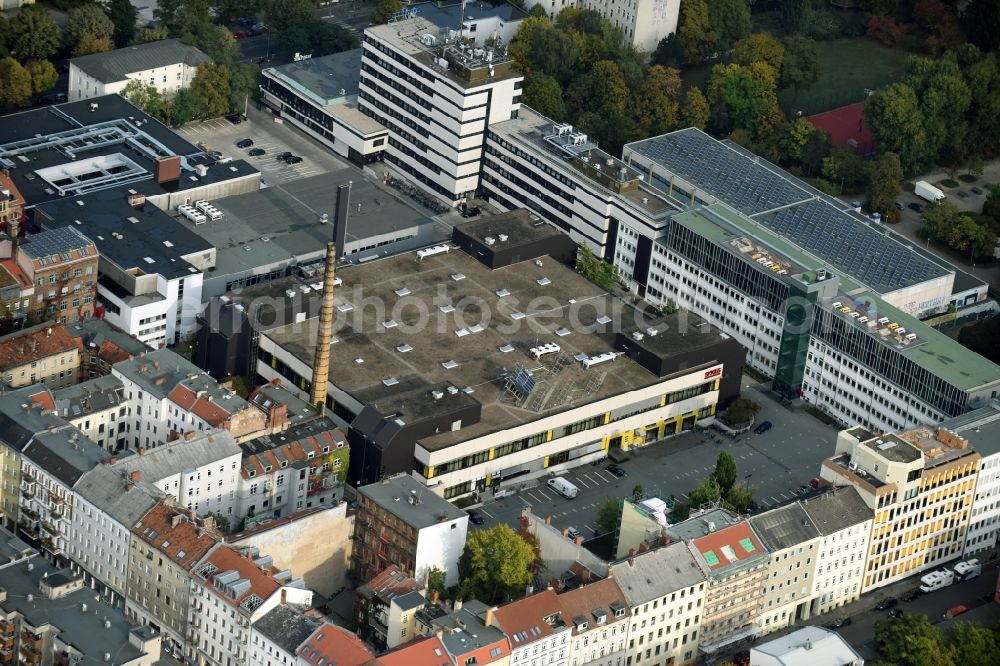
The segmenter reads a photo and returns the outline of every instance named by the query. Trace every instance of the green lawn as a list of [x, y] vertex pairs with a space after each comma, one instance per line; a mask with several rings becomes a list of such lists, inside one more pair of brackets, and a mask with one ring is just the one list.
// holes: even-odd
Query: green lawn
[[797, 91], [787, 90], [779, 92], [779, 101], [786, 114], [792, 109], [801, 110], [805, 116], [864, 100], [863, 89], [875, 89], [903, 79], [905, 62], [909, 54], [902, 50], [885, 47], [865, 37], [817, 42], [817, 49], [819, 76], [818, 82], [811, 87]]

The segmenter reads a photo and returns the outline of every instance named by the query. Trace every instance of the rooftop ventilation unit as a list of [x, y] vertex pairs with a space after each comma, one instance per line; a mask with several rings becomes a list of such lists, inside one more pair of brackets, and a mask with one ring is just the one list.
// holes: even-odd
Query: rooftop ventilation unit
[[491, 246], [495, 244], [496, 243], [496, 239], [491, 236], [487, 236], [483, 238], [486, 245]]
[[561, 352], [561, 347], [555, 343], [546, 343], [541, 345], [534, 347], [529, 350], [529, 354], [533, 359], [537, 360], [546, 355]]
[[601, 354], [583, 359], [581, 363], [584, 369], [588, 369], [593, 366], [606, 362], [615, 360], [621, 354], [617, 352], [606, 352]]

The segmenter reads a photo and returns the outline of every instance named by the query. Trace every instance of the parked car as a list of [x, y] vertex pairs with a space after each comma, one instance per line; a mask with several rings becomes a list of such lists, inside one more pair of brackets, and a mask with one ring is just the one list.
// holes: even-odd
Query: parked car
[[468, 513], [470, 522], [476, 525], [484, 525], [485, 520], [481, 513], [475, 510], [469, 510]]
[[281, 161], [283, 161], [290, 157], [292, 157], [292, 153], [287, 151], [279, 153], [276, 157], [276, 160]]
[[898, 600], [893, 597], [888, 597], [883, 599], [876, 604], [875, 609], [880, 611], [887, 610], [891, 609], [898, 605]]
[[906, 593], [901, 597], [901, 601], [905, 602], [909, 602], [914, 600], [918, 598], [924, 594], [918, 587]]
[[243, 31], [238, 31], [233, 35], [235, 40], [240, 40], [245, 38], [248, 36], [247, 32]]
[[754, 430], [755, 433], [759, 435], [764, 433], [771, 429], [774, 425], [769, 421], [764, 421], [757, 426]]
[[901, 211], [905, 209], [906, 208], [906, 204], [902, 201], [897, 200], [895, 203], [895, 207], [899, 210]]
[[301, 156], [292, 155], [284, 160], [287, 165], [295, 164], [300, 163], [304, 160]]
[[567, 535], [570, 539], [574, 540], [579, 537], [583, 535], [574, 527], [567, 527]]
[[461, 216], [464, 218], [468, 218], [475, 217], [480, 215], [481, 211], [480, 207], [476, 206], [475, 207], [467, 208], [461, 212]]
[[228, 121], [233, 124], [239, 124], [243, 122], [243, 118], [241, 114], [237, 113], [233, 113], [225, 116]]
[[919, 203], [914, 202], [909, 204], [908, 207], [912, 210], [918, 213], [922, 213], [923, 211], [923, 205]]
[[972, 186], [974, 187], [970, 187], [970, 191], [976, 195], [980, 195], [984, 194], [984, 191], [980, 188], [976, 186]]
[[893, 608], [888, 612], [889, 617], [893, 618], [897, 618], [902, 616], [903, 612], [901, 609], [897, 608]]
[[852, 621], [850, 617], [841, 618], [825, 625], [829, 629], [835, 629], [850, 625]]
[[606, 466], [606, 470], [615, 476], [619, 478], [623, 477], [627, 474], [625, 470], [617, 465], [614, 464]]
[[246, 138], [239, 141], [234, 144], [239, 148], [247, 148], [252, 147], [254, 143], [252, 139]]
[[253, 148], [247, 153], [251, 156], [262, 156], [266, 154], [265, 150], [261, 148]]

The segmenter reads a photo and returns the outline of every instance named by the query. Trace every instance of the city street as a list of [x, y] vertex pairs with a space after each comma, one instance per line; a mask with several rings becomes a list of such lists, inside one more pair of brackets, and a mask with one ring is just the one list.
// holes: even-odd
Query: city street
[[605, 469], [605, 463], [598, 466], [586, 465], [571, 470], [563, 475], [581, 490], [575, 499], [566, 499], [545, 485], [544, 478], [527, 483], [535, 485], [496, 501], [487, 501], [479, 510], [485, 519], [485, 528], [503, 522], [516, 527], [523, 507], [530, 506], [537, 515], [552, 516], [553, 524], [560, 528], [575, 527], [589, 538], [597, 531], [597, 509], [606, 497], [629, 497], [635, 485], [642, 485], [645, 497], [669, 498], [671, 494], [682, 500], [713, 470], [720, 451], [728, 451], [736, 460], [740, 482], [757, 489], [755, 500], [762, 510], [796, 498], [799, 488], [818, 475], [821, 461], [834, 453], [836, 430], [806, 413], [789, 410], [768, 395], [751, 379], [744, 377], [744, 395], [762, 406], [756, 421], [770, 420], [775, 427], [761, 435], [747, 433], [734, 440], [715, 431], [685, 433], [633, 451], [631, 459], [621, 465], [628, 475], [618, 479]]

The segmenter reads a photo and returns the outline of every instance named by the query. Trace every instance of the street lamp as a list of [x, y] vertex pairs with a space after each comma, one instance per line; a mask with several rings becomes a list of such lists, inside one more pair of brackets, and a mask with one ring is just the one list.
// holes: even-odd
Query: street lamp
[[748, 494], [749, 488], [749, 481], [753, 474], [749, 473], [744, 476], [745, 482], [745, 487], [744, 492]]

